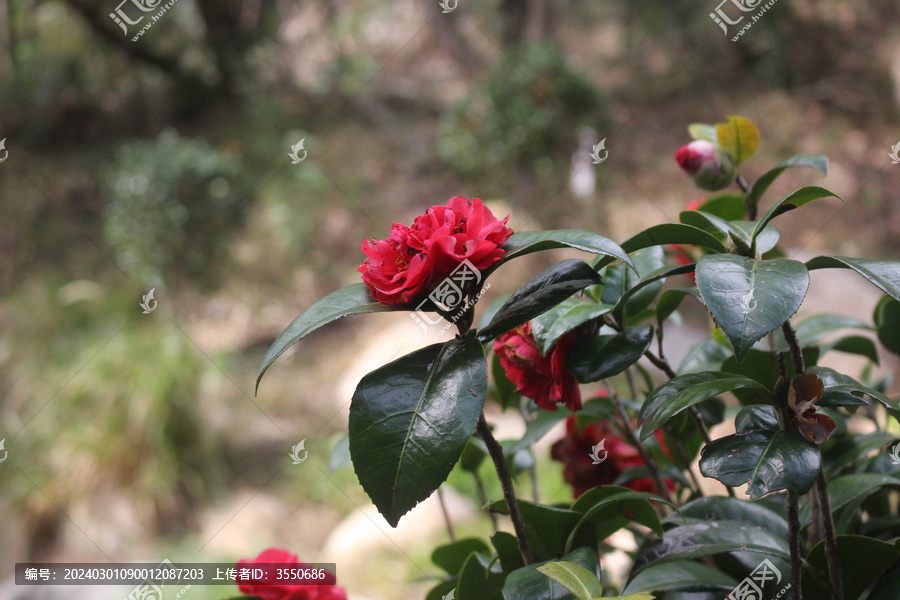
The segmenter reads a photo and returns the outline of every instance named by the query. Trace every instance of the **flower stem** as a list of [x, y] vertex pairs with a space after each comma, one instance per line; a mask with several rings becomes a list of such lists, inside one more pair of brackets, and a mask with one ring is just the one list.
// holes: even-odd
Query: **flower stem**
[[515, 531], [520, 552], [526, 565], [534, 563], [535, 559], [525, 532], [524, 522], [519, 509], [511, 476], [501, 446], [493, 436], [489, 426], [482, 411], [480, 416], [476, 431], [485, 443], [493, 461], [503, 490], [504, 496]]
[[800, 552], [800, 527], [798, 505], [798, 495], [790, 490], [787, 490], [787, 514], [789, 529], [789, 533], [788, 537], [791, 563], [791, 572], [792, 596], [793, 600], [802, 600], [801, 570], [802, 564], [801, 565], [802, 558]]
[[825, 536], [825, 550], [830, 585], [833, 600], [844, 600], [840, 555], [836, 538], [836, 533], [831, 510], [827, 484], [824, 472], [821, 472], [816, 482], [816, 492], [820, 508], [819, 515], [823, 525]]

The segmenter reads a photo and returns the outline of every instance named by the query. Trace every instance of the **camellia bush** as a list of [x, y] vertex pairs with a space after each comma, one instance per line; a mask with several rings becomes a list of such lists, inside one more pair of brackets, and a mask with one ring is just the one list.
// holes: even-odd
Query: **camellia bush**
[[[607, 598], [689, 600], [782, 598], [896, 600], [900, 589], [900, 457], [896, 456], [898, 402], [885, 394], [888, 381], [860, 380], [817, 363], [828, 352], [852, 353], [879, 362], [872, 331], [890, 353], [900, 352], [900, 263], [842, 256], [819, 256], [802, 263], [779, 249], [778, 216], [837, 194], [809, 185], [777, 199], [766, 192], [785, 170], [804, 167], [825, 176], [828, 158], [813, 154], [788, 157], [751, 183], [740, 174], [741, 165], [753, 155], [761, 138], [753, 122], [730, 116], [725, 124], [689, 126], [694, 141], [677, 151], [676, 160], [701, 189], [717, 193], [679, 215], [679, 222], [653, 226], [620, 243], [586, 230], [513, 231], [478, 199], [458, 197], [429, 209], [410, 226], [395, 223], [388, 239], [362, 242], [361, 282], [334, 292], [305, 310], [275, 341], [262, 362], [257, 382], [285, 350], [326, 323], [354, 314], [405, 311], [438, 342], [388, 363], [362, 378], [353, 396], [349, 416], [349, 453], [360, 484], [391, 526], [440, 487], [457, 464], [474, 475], [481, 460], [491, 459], [504, 497], [482, 499], [495, 525], [493, 535], [458, 540], [434, 550], [433, 563], [447, 575], [426, 597], [432, 600], [546, 600]], [[792, 322], [807, 293], [812, 270], [849, 269], [885, 293], [872, 318], [819, 314]], [[528, 465], [532, 445], [564, 419], [567, 434], [551, 447], [577, 500], [549, 506], [517, 497], [512, 477]], [[585, 258], [562, 260], [489, 307], [477, 306], [483, 292], [506, 263], [528, 254], [558, 248], [580, 249]], [[683, 303], [700, 303], [711, 315], [709, 339], [692, 347], [680, 365], [669, 362], [664, 351], [665, 331]], [[638, 544], [625, 582], [611, 582], [600, 568], [610, 535], [625, 527]], [[490, 401], [501, 411], [524, 411], [529, 423], [522, 439], [497, 441], [484, 411]], [[708, 432], [728, 415], [736, 432], [713, 440]], [[702, 487], [690, 465], [699, 458], [699, 475], [719, 481]], [[513, 533], [496, 526], [507, 517]], [[438, 333], [449, 322], [456, 335]], [[267, 594], [266, 599], [308, 597]]]

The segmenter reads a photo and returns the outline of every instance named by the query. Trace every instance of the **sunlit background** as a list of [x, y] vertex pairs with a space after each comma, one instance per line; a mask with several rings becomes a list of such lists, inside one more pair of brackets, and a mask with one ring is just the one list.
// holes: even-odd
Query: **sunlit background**
[[[847, 200], [828, 199], [780, 222], [785, 252], [806, 257], [822, 252], [896, 260], [900, 249], [900, 169], [887, 155], [900, 138], [900, 6], [894, 1], [781, 0], [735, 43], [709, 18], [715, 3], [678, 0], [462, 0], [446, 13], [436, 0], [180, 0], [135, 42], [138, 24], [125, 34], [109, 13], [144, 14], [118, 0], [0, 0], [0, 168], [0, 436], [9, 455], [0, 466], [0, 598], [122, 598], [122, 591], [88, 587], [66, 596], [10, 584], [15, 561], [234, 561], [280, 545], [308, 561], [333, 562], [350, 598], [422, 598], [438, 577], [429, 552], [449, 537], [433, 499], [403, 519], [397, 531], [380, 520], [336, 446], [346, 430], [347, 406], [357, 380], [369, 370], [429, 342], [406, 316], [347, 319], [310, 337], [274, 365], [255, 396], [255, 372], [267, 347], [295, 316], [323, 294], [358, 280], [361, 239], [386, 237], [392, 221], [404, 222], [455, 195], [482, 197], [517, 230], [570, 227], [594, 229], [620, 242], [647, 225], [673, 220], [699, 194], [672, 159], [693, 121], [715, 122], [737, 113], [758, 123], [764, 146], [744, 170], [751, 180], [791, 153], [823, 152], [833, 159], [826, 185]], [[474, 478], [457, 469], [442, 490], [458, 537], [488, 531]], [[811, 308], [869, 318], [879, 295], [849, 274]], [[572, 499], [544, 443], [535, 452], [541, 501]], [[515, 288], [552, 258], [545, 256], [501, 272], [486, 300]], [[667, 335], [668, 353], [677, 359], [708, 323], [688, 307], [681, 335]], [[819, 181], [812, 170], [797, 170], [781, 178], [772, 193]], [[194, 587], [185, 598], [207, 600], [239, 595], [234, 587]], [[609, 159], [593, 166], [588, 152], [603, 138]], [[309, 459], [295, 466], [288, 453], [303, 439]], [[156, 309], [145, 315], [138, 303], [153, 288]], [[512, 437], [523, 424], [501, 421], [498, 435]], [[500, 487], [485, 475], [486, 495], [498, 500]], [[862, 362], [835, 355], [838, 366], [858, 370]], [[532, 495], [531, 478], [519, 477], [520, 494]]]

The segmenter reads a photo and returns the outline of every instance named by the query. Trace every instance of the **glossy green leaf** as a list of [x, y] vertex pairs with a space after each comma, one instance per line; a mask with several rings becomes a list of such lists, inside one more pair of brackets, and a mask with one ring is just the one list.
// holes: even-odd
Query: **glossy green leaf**
[[525, 566], [520, 550], [518, 546], [518, 541], [514, 535], [510, 533], [502, 531], [498, 531], [491, 536], [492, 544], [496, 550], [499, 560], [505, 573], [510, 573]]
[[716, 124], [717, 142], [730, 153], [734, 159], [736, 165], [740, 165], [751, 157], [756, 151], [760, 143], [760, 135], [755, 123], [743, 117], [730, 115], [727, 123]]
[[715, 252], [727, 252], [727, 248], [723, 245], [721, 241], [706, 231], [691, 225], [676, 223], [668, 223], [650, 227], [635, 235], [623, 242], [622, 247], [628, 253], [641, 249], [653, 246], [672, 244], [693, 245], [707, 248]]
[[735, 193], [724, 193], [709, 198], [699, 206], [698, 210], [715, 215], [727, 221], [735, 221], [745, 218], [746, 210], [743, 194]]
[[502, 590], [506, 580], [506, 576], [503, 572], [500, 564], [490, 560], [490, 558], [480, 553], [471, 553], [461, 569], [456, 589], [455, 600], [503, 600]]
[[692, 210], [679, 212], [679, 220], [683, 223], [696, 227], [718, 237], [726, 238], [730, 235], [736, 235], [746, 239], [747, 244], [749, 247], [749, 239], [744, 232], [727, 221], [716, 215], [700, 210]]
[[626, 318], [637, 313], [651, 304], [661, 288], [666, 278], [671, 276], [692, 273], [695, 269], [695, 263], [686, 265], [670, 266], [664, 266], [648, 274], [623, 293], [616, 303], [612, 312], [615, 319], [623, 327], [626, 323]]
[[558, 248], [572, 248], [597, 255], [608, 256], [622, 261], [633, 268], [631, 260], [626, 252], [617, 244], [611, 240], [599, 234], [590, 231], [571, 229], [569, 230], [556, 230], [525, 232], [514, 233], [503, 246], [506, 252], [498, 265], [515, 258], [539, 251]]
[[473, 474], [477, 473], [480, 466], [488, 456], [488, 451], [482, 440], [475, 436], [471, 436], [464, 449], [459, 461], [459, 465], [462, 470]]
[[[862, 320], [835, 314], [821, 313], [806, 318], [794, 326], [798, 341], [802, 347], [818, 344], [826, 337], [835, 332], [847, 328], [869, 330], [873, 328]], [[775, 336], [775, 347], [779, 352], [788, 350], [788, 346], [782, 334], [778, 331]]]
[[791, 157], [778, 163], [774, 168], [764, 174], [753, 183], [747, 194], [747, 205], [756, 206], [763, 195], [777, 178], [786, 170], [793, 167], [809, 167], [819, 170], [823, 175], [827, 175], [828, 159], [825, 155], [817, 154], [799, 154]]
[[718, 143], [717, 140], [716, 126], [702, 123], [693, 123], [688, 126], [688, 132], [694, 140], [706, 140], [714, 143]]
[[431, 494], [447, 477], [460, 456], [475, 428], [484, 402], [487, 386], [487, 368], [481, 344], [473, 338], [432, 345], [396, 360], [366, 375], [360, 382], [352, 399], [349, 418], [350, 451], [356, 473], [361, 485], [388, 522], [394, 527], [404, 514]]
[[755, 430], [728, 436], [712, 441], [703, 448], [699, 464], [701, 473], [705, 476], [714, 478], [726, 485], [733, 487], [749, 482], [748, 494], [751, 499], [757, 499], [769, 493], [785, 489], [804, 494], [812, 488], [818, 475], [821, 464], [821, 455], [818, 448], [805, 440], [799, 434], [768, 430]]
[[809, 284], [809, 274], [802, 262], [785, 259], [758, 260], [732, 255], [706, 255], [697, 262], [696, 279], [698, 288], [709, 311], [732, 343], [737, 358], [740, 362], [756, 342], [788, 320], [798, 309], [806, 294]]
[[733, 374], [717, 372], [703, 372], [680, 375], [657, 387], [647, 398], [641, 408], [638, 420], [640, 425], [640, 439], [645, 440], [651, 436], [655, 430], [663, 425], [676, 414], [698, 403], [723, 393], [742, 388], [766, 389], [763, 385], [749, 378]]
[[611, 311], [614, 306], [582, 301], [571, 298], [556, 307], [533, 319], [532, 320], [532, 332], [541, 352], [544, 357], [563, 336], [578, 327]]
[[[829, 351], [837, 351], [864, 356], [876, 364], [879, 363], [877, 348], [874, 341], [870, 338], [858, 335], [845, 336], [827, 344], [823, 345], [822, 350], [823, 354]], [[900, 335], [900, 330], [897, 330], [897, 335]]]
[[[535, 556], [539, 560], [547, 560], [560, 557], [564, 553], [569, 532], [574, 528], [581, 518], [581, 514], [572, 510], [540, 504], [520, 499], [518, 503], [528, 538]], [[508, 509], [504, 499], [493, 503], [489, 506], [489, 510], [502, 514], [508, 514]], [[577, 537], [580, 541], [587, 542], [596, 540], [591, 530], [585, 528]]]
[[784, 197], [773, 205], [757, 223], [752, 235], [752, 239], [755, 240], [770, 221], [780, 215], [805, 205], [815, 200], [830, 197], [835, 197], [844, 201], [840, 196], [824, 188], [816, 186], [805, 186]]
[[498, 355], [494, 353], [491, 359], [491, 373], [493, 380], [493, 388], [495, 395], [491, 397], [496, 399], [504, 409], [511, 406], [515, 406], [521, 395], [517, 390], [515, 385], [508, 378]]
[[464, 564], [471, 554], [478, 552], [485, 554], [490, 554], [490, 549], [483, 541], [477, 538], [465, 538], [452, 543], [439, 546], [432, 552], [431, 560], [437, 566], [450, 575], [457, 575], [461, 570]]
[[540, 572], [562, 585], [568, 590], [579, 600], [590, 600], [601, 597], [603, 593], [602, 585], [596, 575], [587, 569], [575, 563], [564, 561], [550, 561], [536, 568]]
[[589, 383], [617, 375], [638, 361], [653, 341], [653, 328], [649, 325], [629, 328], [620, 333], [576, 340], [565, 359], [566, 365], [580, 383]]
[[733, 355], [730, 349], [711, 339], [707, 339], [692, 346], [685, 355], [677, 371], [678, 375], [708, 371], [719, 370], [725, 360]]
[[635, 522], [645, 526], [658, 534], [662, 534], [662, 526], [657, 512], [650, 500], [672, 505], [655, 494], [634, 491], [628, 488], [612, 485], [605, 485], [589, 490], [574, 502], [570, 509], [583, 515], [572, 529], [567, 540], [567, 549], [571, 547], [581, 527], [591, 524], [598, 539], [603, 540], [631, 522]]
[[768, 529], [751, 525], [740, 521], [721, 520], [702, 523], [694, 523], [667, 530], [662, 538], [642, 551], [634, 563], [632, 573], [637, 574], [651, 565], [737, 551], [750, 551], [789, 560], [789, 552], [786, 538], [780, 537]]
[[827, 268], [848, 268], [854, 270], [896, 300], [900, 302], [900, 262], [862, 259], [858, 258], [838, 256], [820, 256], [805, 262], [809, 271]]
[[734, 424], [737, 433], [745, 433], [757, 430], [771, 430], [776, 431], [782, 428], [781, 416], [776, 408], [771, 405], [758, 405], [742, 408], [735, 417]]
[[[537, 569], [545, 563], [536, 563], [519, 569], [509, 574], [503, 589], [503, 600], [576, 600], [576, 597], [561, 584], [549, 578]], [[585, 568], [599, 578], [600, 570], [598, 555], [596, 549], [582, 547], [564, 556], [560, 560], [573, 563]]]
[[[837, 544], [840, 557], [844, 599], [858, 599], [863, 592], [869, 589], [873, 582], [900, 559], [900, 539], [890, 542], [859, 535], [837, 535]], [[824, 573], [828, 572], [824, 540], [812, 549], [806, 559], [812, 565]], [[807, 574], [803, 579], [804, 592], [808, 595], [817, 594], [824, 598], [830, 596], [830, 589]], [[896, 588], [893, 592], [896, 599], [897, 590]]]
[[[882, 487], [889, 486], [895, 487], [900, 485], [900, 479], [890, 476], [872, 473], [854, 473], [834, 478], [828, 482], [829, 498], [832, 512], [836, 512], [846, 506], [857, 505], [871, 495], [879, 491]], [[811, 523], [811, 512], [808, 504], [801, 504], [799, 512], [800, 521], [803, 528]]]
[[888, 296], [884, 296], [877, 306], [874, 312], [874, 321], [876, 328], [878, 339], [887, 350], [895, 354], [900, 355], [900, 302]]
[[551, 267], [529, 281], [513, 294], [500, 309], [489, 324], [479, 332], [478, 339], [484, 343], [526, 322], [548, 310], [584, 288], [601, 282], [600, 277], [588, 263], [575, 259], [567, 259]]
[[[623, 295], [640, 283], [646, 276], [666, 267], [666, 257], [663, 247], [653, 246], [634, 252], [632, 257], [637, 271], [628, 270], [622, 265], [613, 265], [605, 269], [604, 279], [605, 283], [601, 295], [601, 302], [614, 305], [618, 303]], [[637, 314], [650, 305], [661, 287], [661, 282], [657, 286], [648, 288], [638, 296], [633, 293], [627, 307], [627, 315]]]
[[897, 435], [877, 430], [872, 433], [842, 436], [838, 438], [823, 451], [824, 463], [829, 480], [849, 467], [854, 467], [867, 458], [870, 453], [875, 450], [883, 450], [889, 445], [895, 444], [900, 439]]
[[[734, 356], [729, 357], [721, 364], [721, 370], [746, 376], [761, 383], [766, 387], [766, 391], [750, 389], [735, 390], [735, 396], [744, 404], [773, 403], [772, 394], [781, 375], [778, 354], [766, 351], [752, 349], [747, 352], [742, 362], [738, 363]], [[814, 346], [802, 349], [805, 363], [808, 367], [815, 365], [819, 357], [819, 348]], [[784, 366], [789, 377], [795, 375], [792, 362], [787, 356], [784, 361]]]
[[[756, 239], [756, 255], [763, 255], [775, 248], [781, 237], [781, 231], [772, 224], [768, 224], [760, 233]], [[737, 221], [730, 221], [729, 224], [733, 229], [741, 232], [742, 245], [749, 247], [758, 222], [743, 220]]]
[[261, 364], [256, 380], [256, 390], [266, 371], [279, 356], [305, 336], [326, 324], [346, 316], [366, 313], [411, 310], [408, 306], [382, 304], [373, 300], [367, 287], [362, 283], [356, 283], [331, 293], [313, 304], [296, 318], [278, 337], [268, 350]]
[[689, 288], [671, 288], [664, 291], [660, 297], [656, 307], [658, 327], [662, 328], [663, 322], [679, 308], [683, 300], [688, 296], [692, 296], [702, 303], [702, 299], [696, 288], [693, 287]]
[[831, 392], [835, 391], [848, 392], [855, 392], [861, 396], [868, 396], [876, 400], [886, 408], [893, 410], [898, 410], [898, 403], [891, 399], [881, 392], [873, 388], [864, 385], [860, 383], [853, 378], [826, 367], [815, 366], [807, 369], [807, 372], [817, 375], [823, 382], [825, 386], [825, 397], [827, 398]]
[[[680, 510], [684, 517], [702, 519], [709, 521], [726, 520], [747, 522], [770, 530], [777, 535], [787, 539], [788, 533], [788, 523], [784, 517], [765, 507], [759, 502], [749, 502], [735, 498], [720, 496], [710, 496], [699, 498], [689, 502], [682, 506]], [[666, 522], [678, 523], [683, 519], [681, 515], [674, 514], [667, 517]]]
[[736, 580], [720, 570], [701, 563], [687, 560], [676, 561], [650, 566], [639, 573], [621, 589], [623, 594], [634, 593], [681, 591], [692, 592], [722, 590], [731, 590], [738, 585]]

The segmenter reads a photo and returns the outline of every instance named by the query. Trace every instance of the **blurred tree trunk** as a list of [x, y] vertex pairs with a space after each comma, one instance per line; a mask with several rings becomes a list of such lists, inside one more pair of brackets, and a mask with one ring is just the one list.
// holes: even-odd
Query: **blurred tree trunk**
[[538, 41], [554, 37], [556, 26], [557, 0], [501, 0], [500, 11], [504, 23], [502, 37], [503, 45], [508, 47], [516, 45], [523, 41]]
[[242, 18], [247, 19], [244, 15], [244, 0], [196, 0], [197, 6], [207, 30], [207, 42], [211, 47], [214, 54], [217, 66], [222, 76], [228, 83], [234, 85], [236, 77], [240, 75], [243, 70], [244, 62], [244, 53], [247, 48], [247, 34], [242, 25]]
[[461, 34], [457, 27], [453, 12], [444, 15], [437, 0], [424, 0], [426, 11], [426, 15], [439, 41], [447, 50], [450, 55], [468, 77], [473, 77], [479, 72], [483, 64], [482, 58]]

